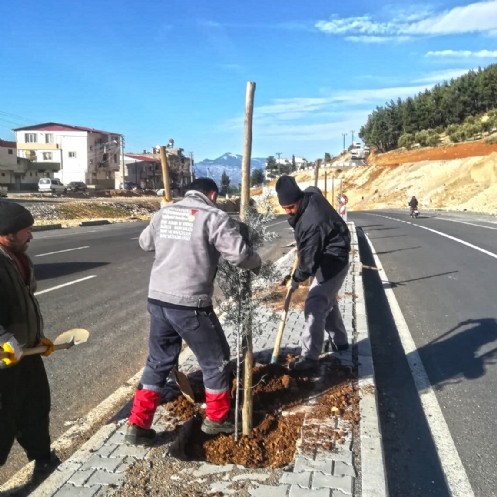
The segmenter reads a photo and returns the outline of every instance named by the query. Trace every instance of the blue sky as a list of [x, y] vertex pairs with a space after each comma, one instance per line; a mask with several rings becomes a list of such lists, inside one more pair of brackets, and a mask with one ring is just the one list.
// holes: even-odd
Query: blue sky
[[311, 161], [327, 153], [336, 154], [355, 137], [371, 112], [392, 99], [405, 98], [473, 69], [497, 63], [497, 1], [434, 0], [430, 2], [378, 1], [335, 2], [328, 0], [207, 0], [2, 0], [0, 7], [0, 58], [3, 67], [0, 79], [0, 139], [13, 140], [11, 129], [43, 122], [57, 122], [94, 128], [124, 134], [126, 152], [141, 152], [166, 143], [171, 138], [197, 161], [216, 158], [226, 152], [242, 153], [246, 87], [249, 80], [256, 83], [254, 108], [252, 157], [264, 157], [281, 153], [281, 157], [302, 156]]

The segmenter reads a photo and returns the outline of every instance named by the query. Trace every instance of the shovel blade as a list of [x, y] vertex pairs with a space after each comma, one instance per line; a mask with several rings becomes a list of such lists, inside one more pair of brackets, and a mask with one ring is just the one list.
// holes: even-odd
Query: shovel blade
[[88, 330], [80, 328], [76, 328], [65, 331], [56, 337], [53, 343], [60, 348], [64, 346], [69, 347], [73, 345], [78, 345], [84, 343], [88, 340], [89, 334]]
[[187, 376], [182, 372], [180, 372], [177, 368], [173, 368], [173, 373], [176, 381], [182, 393], [188, 401], [195, 404], [194, 393]]

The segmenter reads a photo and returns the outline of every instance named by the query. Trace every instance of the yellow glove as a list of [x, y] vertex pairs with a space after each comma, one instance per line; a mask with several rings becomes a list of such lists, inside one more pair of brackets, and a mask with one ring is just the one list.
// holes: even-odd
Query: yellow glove
[[8, 355], [0, 360], [0, 367], [5, 367], [13, 365], [17, 363], [22, 358], [23, 352], [22, 348], [14, 336], [11, 336], [8, 341], [4, 342], [1, 346], [2, 351]]
[[39, 345], [47, 346], [47, 349], [44, 353], [40, 354], [47, 357], [50, 356], [54, 351], [54, 345], [52, 341], [46, 337], [41, 337]]

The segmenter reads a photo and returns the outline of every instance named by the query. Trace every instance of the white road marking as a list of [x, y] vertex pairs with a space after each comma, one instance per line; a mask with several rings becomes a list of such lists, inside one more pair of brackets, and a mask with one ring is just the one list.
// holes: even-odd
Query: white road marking
[[475, 497], [465, 470], [435, 394], [419, 355], [415, 344], [399, 305], [395, 296], [391, 285], [372, 244], [368, 237], [365, 236], [372, 251], [377, 267], [380, 267], [379, 274], [385, 289], [385, 293], [392, 313], [418, 394], [434, 441], [449, 491], [452, 497]]
[[56, 290], [68, 286], [88, 280], [96, 277], [96, 275], [91, 275], [77, 280], [72, 281], [50, 288], [37, 292], [36, 291], [34, 295], [36, 296]]
[[66, 249], [58, 251], [48, 252], [49, 253], [39, 254], [35, 255], [35, 257], [42, 257], [50, 255], [56, 254], [78, 250], [89, 248], [89, 246], [83, 246], [74, 248], [68, 249]]
[[446, 218], [440, 217], [435, 218], [439, 220], [457, 223], [464, 224], [472, 226], [484, 228], [486, 229], [497, 230], [497, 227], [483, 225], [475, 223]]
[[405, 221], [394, 217], [376, 214], [372, 214], [372, 215], [389, 219], [399, 222], [405, 223], [431, 232], [452, 240], [456, 242], [464, 245], [497, 259], [497, 254], [489, 251], [478, 246], [460, 239], [436, 230], [408, 221]]

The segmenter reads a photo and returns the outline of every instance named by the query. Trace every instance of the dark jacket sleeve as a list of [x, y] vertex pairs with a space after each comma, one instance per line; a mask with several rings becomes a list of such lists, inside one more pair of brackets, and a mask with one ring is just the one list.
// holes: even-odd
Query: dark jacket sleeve
[[313, 226], [299, 235], [298, 246], [299, 264], [293, 276], [293, 279], [298, 282], [302, 282], [315, 274], [320, 264], [323, 252], [323, 240], [318, 226]]

